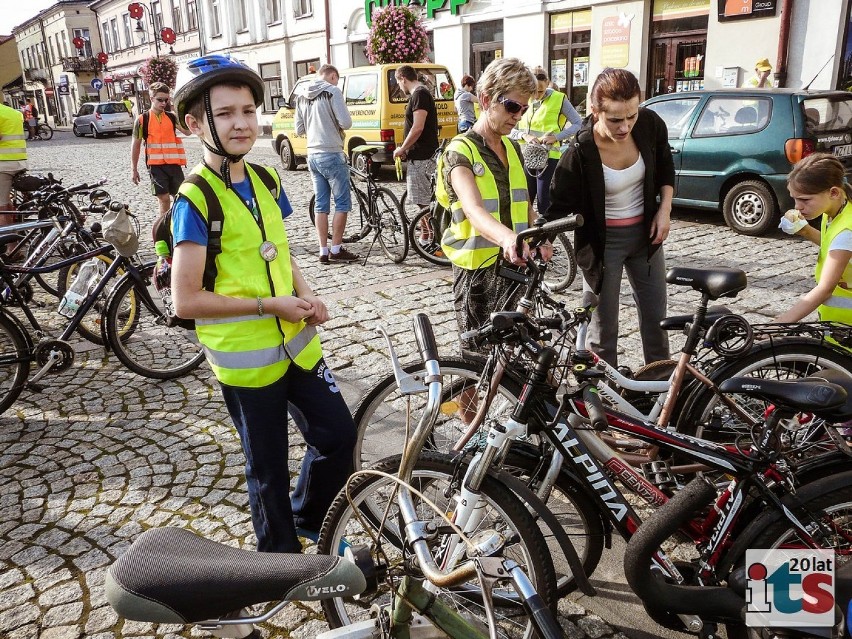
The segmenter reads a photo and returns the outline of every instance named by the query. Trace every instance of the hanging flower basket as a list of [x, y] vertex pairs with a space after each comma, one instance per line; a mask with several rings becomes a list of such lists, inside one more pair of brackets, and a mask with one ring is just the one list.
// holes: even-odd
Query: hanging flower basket
[[406, 63], [426, 62], [430, 51], [427, 32], [417, 14], [405, 6], [389, 5], [373, 13], [372, 24], [367, 40], [366, 51], [368, 59], [372, 64]]
[[170, 57], [150, 57], [139, 69], [140, 75], [148, 86], [155, 82], [161, 82], [174, 89], [177, 73], [177, 65]]

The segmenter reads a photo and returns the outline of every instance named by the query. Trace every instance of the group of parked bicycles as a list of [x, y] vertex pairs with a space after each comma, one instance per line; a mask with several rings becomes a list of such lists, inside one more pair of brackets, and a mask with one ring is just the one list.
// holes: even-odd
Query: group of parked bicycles
[[[172, 527], [149, 530], [111, 567], [107, 581], [108, 600], [123, 617], [149, 622], [195, 624], [220, 636], [244, 637], [292, 600], [320, 600], [331, 629], [321, 639], [407, 637], [564, 637], [554, 615], [556, 600], [575, 589], [594, 595], [590, 579], [614, 533], [628, 542], [623, 567], [629, 585], [657, 624], [710, 639], [724, 627], [727, 637], [843, 636], [852, 586], [852, 478], [849, 422], [852, 416], [852, 327], [825, 322], [758, 325], [713, 302], [734, 297], [748, 285], [744, 272], [734, 269], [671, 268], [668, 284], [688, 286], [700, 296], [693, 314], [665, 319], [664, 326], [687, 335], [680, 358], [629, 372], [609, 366], [585, 348], [586, 329], [596, 302], [591, 297], [572, 307], [554, 298], [546, 282], [548, 265], [531, 259], [525, 268], [500, 267], [515, 288], [487, 324], [463, 336], [480, 344], [488, 355], [464, 360], [439, 357], [427, 316], [417, 315], [414, 334], [422, 361], [403, 367], [386, 335], [395, 373], [376, 384], [355, 410], [358, 435], [354, 461], [356, 471], [327, 514], [314, 555], [277, 555], [238, 550]], [[829, 549], [835, 556], [834, 626], [820, 629], [747, 626], [748, 594], [747, 549]], [[536, 244], [571, 230], [583, 220], [570, 217], [521, 232], [519, 240]]]
[[[8, 409], [25, 389], [40, 391], [43, 377], [66, 370], [73, 364], [76, 352], [71, 338], [75, 333], [113, 353], [124, 366], [135, 373], [155, 380], [180, 377], [199, 366], [205, 357], [193, 332], [171, 326], [162, 301], [153, 284], [154, 261], [146, 262], [137, 254], [125, 258], [103, 239], [100, 219], [108, 212], [121, 212], [133, 218], [138, 236], [138, 223], [122, 202], [114, 201], [103, 187], [105, 181], [67, 187], [50, 174], [45, 177], [20, 172], [13, 180], [13, 198], [21, 221], [0, 230], [0, 413]], [[87, 262], [92, 266], [84, 271], [94, 274], [81, 286], [84, 292], [75, 311], [59, 314], [61, 301]], [[35, 284], [48, 295], [35, 295]]]

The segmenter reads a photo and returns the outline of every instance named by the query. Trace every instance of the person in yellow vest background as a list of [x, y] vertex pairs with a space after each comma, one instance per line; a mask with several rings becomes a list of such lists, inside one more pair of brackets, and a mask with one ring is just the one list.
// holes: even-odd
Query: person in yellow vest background
[[[819, 246], [819, 250], [815, 272], [816, 286], [801, 298], [789, 309], [776, 318], [776, 322], [797, 322], [816, 310], [821, 321], [836, 321], [852, 325], [852, 233], [852, 189], [845, 175], [844, 167], [840, 160], [828, 153], [815, 153], [802, 159], [794, 166], [787, 179], [788, 190], [794, 201], [795, 209], [787, 212], [782, 218], [780, 228], [787, 233], [799, 235]], [[822, 216], [821, 229], [817, 230], [807, 223]]]
[[539, 214], [544, 215], [550, 203], [549, 191], [553, 174], [562, 152], [562, 146], [573, 134], [579, 130], [583, 120], [564, 93], [557, 91], [550, 87], [550, 79], [542, 67], [536, 67], [533, 71], [536, 81], [536, 89], [530, 100], [529, 109], [509, 136], [523, 144], [540, 144], [548, 148], [549, 154], [547, 165], [541, 172], [528, 172], [528, 188], [531, 200], [536, 201]]
[[15, 210], [11, 200], [12, 181], [15, 174], [20, 171], [27, 168], [27, 160], [26, 137], [24, 130], [24, 115], [21, 111], [0, 103], [0, 226], [11, 224], [15, 221], [15, 216], [7, 212]]
[[[529, 256], [529, 249], [524, 243], [522, 255], [518, 253], [515, 244], [517, 233], [527, 228], [535, 218], [528, 196], [526, 176], [518, 143], [507, 137], [529, 107], [528, 102], [537, 85], [529, 68], [517, 58], [501, 58], [489, 63], [479, 80], [477, 90], [481, 111], [473, 127], [453, 139], [439, 160], [436, 196], [439, 203], [451, 211], [451, 222], [442, 239], [442, 248], [453, 266], [453, 286], [454, 306], [460, 334], [477, 328], [488, 320], [491, 312], [500, 308], [511, 282], [496, 275], [500, 258], [521, 266]], [[547, 260], [553, 254], [549, 243], [542, 248]], [[461, 342], [461, 350], [475, 350], [473, 343]]]
[[[195, 319], [197, 335], [219, 384], [228, 410], [242, 442], [250, 509], [259, 552], [301, 552], [298, 536], [316, 541], [325, 513], [351, 473], [356, 430], [351, 414], [323, 354], [316, 326], [330, 319], [326, 306], [306, 282], [290, 252], [284, 218], [293, 211], [274, 168], [248, 164], [243, 158], [252, 148], [258, 133], [257, 106], [264, 102], [264, 83], [258, 74], [243, 63], [226, 55], [209, 55], [188, 62], [179, 69], [175, 97], [177, 115], [204, 144], [204, 161], [198, 164], [183, 183], [171, 213], [173, 234], [172, 291], [177, 316]], [[295, 407], [300, 415], [295, 421], [308, 446], [291, 496], [288, 459], [288, 409]], [[210, 220], [217, 206], [220, 216], [215, 227]], [[213, 267], [212, 287], [207, 285], [209, 266]], [[270, 177], [278, 198], [267, 186]]]
[[746, 82], [745, 87], [768, 88], [773, 88], [774, 86], [773, 82], [770, 76], [772, 68], [768, 58], [762, 58], [755, 63], [755, 75]]
[[177, 136], [178, 129], [185, 135], [191, 134], [172, 112], [166, 110], [172, 89], [160, 81], [150, 84], [151, 108], [145, 113], [140, 113], [135, 122], [132, 137], [131, 158], [133, 183], [137, 185], [140, 181], [138, 165], [141, 148], [144, 142], [146, 161], [152, 185], [152, 192], [159, 202], [159, 216], [164, 215], [171, 205], [172, 197], [176, 195], [184, 177], [182, 167], [186, 165], [185, 152], [181, 141]]

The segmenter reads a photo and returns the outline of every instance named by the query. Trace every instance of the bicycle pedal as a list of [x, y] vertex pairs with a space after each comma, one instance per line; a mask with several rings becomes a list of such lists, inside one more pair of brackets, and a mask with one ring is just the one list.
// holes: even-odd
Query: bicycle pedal
[[26, 389], [36, 392], [42, 392], [46, 387], [42, 384], [31, 382], [26, 382]]
[[665, 460], [656, 460], [654, 461], [645, 462], [640, 465], [640, 469], [644, 477], [650, 482], [659, 488], [673, 488], [677, 485], [676, 480], [670, 469], [670, 463]]

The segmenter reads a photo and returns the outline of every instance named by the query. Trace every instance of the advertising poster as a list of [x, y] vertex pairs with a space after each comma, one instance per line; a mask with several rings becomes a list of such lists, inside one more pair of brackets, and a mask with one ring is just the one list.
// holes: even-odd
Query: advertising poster
[[601, 61], [602, 67], [625, 68], [629, 62], [629, 53], [631, 18], [622, 13], [618, 16], [609, 16], [603, 20], [602, 29]]
[[567, 61], [564, 59], [560, 59], [551, 61], [550, 77], [552, 81], [556, 83], [557, 86], [562, 87], [567, 86], [567, 76], [566, 72], [567, 66]]
[[572, 86], [576, 87], [583, 86], [588, 86], [589, 80], [588, 76], [589, 68], [589, 57], [575, 57], [573, 63], [573, 75]]

